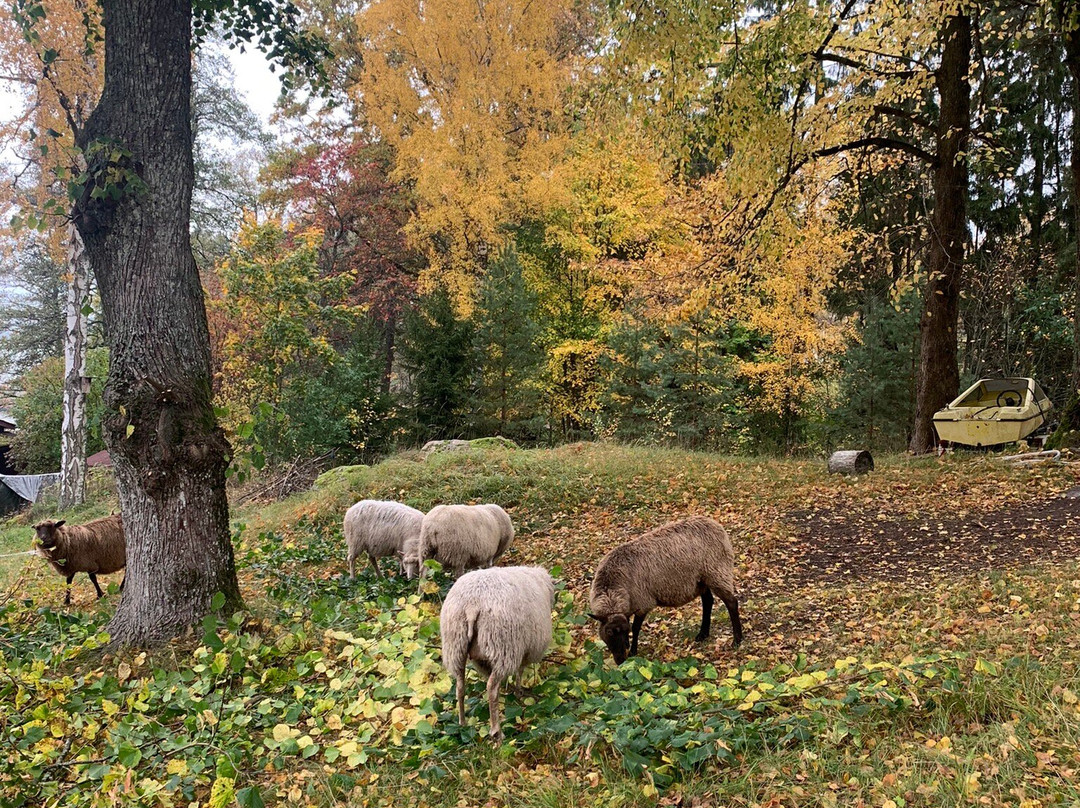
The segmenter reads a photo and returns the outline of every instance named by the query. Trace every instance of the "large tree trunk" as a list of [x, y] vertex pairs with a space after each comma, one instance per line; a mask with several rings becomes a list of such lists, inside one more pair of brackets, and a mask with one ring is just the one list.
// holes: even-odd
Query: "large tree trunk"
[[[1074, 393], [1080, 394], [1080, 30], [1066, 26], [1063, 36], [1066, 56], [1066, 63], [1072, 79], [1071, 162], [1071, 173], [1074, 252], [1073, 351], [1072, 384]], [[1076, 424], [1073, 428], [1080, 429], [1080, 424]]]
[[86, 373], [87, 327], [88, 317], [84, 310], [89, 302], [89, 268], [83, 243], [76, 228], [71, 226], [69, 234], [69, 251], [64, 348], [65, 372], [63, 390], [63, 417], [61, 441], [61, 465], [60, 494], [61, 506], [65, 508], [83, 503], [85, 498], [87, 425], [86, 416], [86, 400], [87, 384]]
[[1076, 248], [1074, 252], [1074, 275], [1072, 391], [1059, 416], [1059, 426], [1047, 443], [1048, 448], [1058, 448], [1080, 446], [1080, 31], [1072, 27], [1074, 22], [1063, 15], [1062, 32], [1066, 61], [1071, 77], [1072, 118], [1071, 123], [1071, 195], [1073, 219], [1072, 235]]
[[240, 604], [229, 530], [225, 482], [228, 446], [212, 409], [209, 337], [202, 290], [190, 243], [189, 225], [193, 170], [190, 118], [191, 68], [191, 4], [185, 0], [103, 0], [106, 55], [104, 93], [80, 139], [92, 178], [77, 206], [77, 222], [98, 281], [110, 350], [110, 371], [105, 393], [104, 433], [115, 465], [127, 543], [126, 585], [118, 609], [108, 628], [114, 643], [145, 645], [167, 640], [208, 613], [215, 593], [222, 593], [229, 608]]
[[916, 415], [910, 450], [916, 453], [931, 452], [936, 442], [932, 419], [934, 413], [957, 395], [959, 386], [957, 351], [958, 304], [967, 233], [968, 162], [966, 156], [970, 127], [970, 88], [968, 76], [972, 43], [970, 16], [959, 14], [948, 18], [943, 29], [944, 49], [936, 80], [940, 98], [940, 112], [937, 131], [937, 165], [935, 175], [935, 198], [931, 229], [931, 244], [928, 262], [929, 275], [920, 328], [920, 347], [916, 394]]

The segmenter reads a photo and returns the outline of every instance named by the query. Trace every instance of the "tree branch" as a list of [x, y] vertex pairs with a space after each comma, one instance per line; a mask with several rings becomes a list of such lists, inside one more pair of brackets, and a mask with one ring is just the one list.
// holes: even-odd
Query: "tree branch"
[[929, 130], [935, 130], [934, 123], [919, 114], [888, 105], [874, 105], [874, 112], [903, 119]]
[[874, 147], [872, 148], [900, 151], [916, 157], [932, 166], [936, 167], [938, 163], [937, 156], [911, 143], [887, 137], [869, 136], [835, 146], [818, 149], [810, 155], [815, 158], [829, 156], [856, 149]]

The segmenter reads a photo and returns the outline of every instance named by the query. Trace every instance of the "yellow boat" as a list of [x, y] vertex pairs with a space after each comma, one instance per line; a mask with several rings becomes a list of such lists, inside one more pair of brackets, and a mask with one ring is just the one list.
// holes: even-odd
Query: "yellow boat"
[[1035, 379], [1024, 377], [997, 379], [981, 379], [944, 408], [934, 414], [933, 420], [940, 441], [973, 446], [990, 446], [1022, 440], [1034, 432], [1047, 421], [1054, 406]]

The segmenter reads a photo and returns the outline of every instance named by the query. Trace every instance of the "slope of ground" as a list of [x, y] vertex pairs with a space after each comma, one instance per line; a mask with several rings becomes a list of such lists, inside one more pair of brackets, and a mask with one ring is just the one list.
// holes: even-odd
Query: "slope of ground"
[[[735, 459], [665, 450], [578, 445], [543, 451], [490, 451], [438, 456], [424, 462], [411, 455], [328, 474], [316, 488], [277, 504], [245, 506], [236, 513], [240, 575], [250, 612], [221, 619], [152, 655], [94, 651], [113, 596], [97, 604], [84, 581], [72, 614], [58, 612], [61, 582], [32, 563], [2, 610], [0, 643], [9, 684], [0, 684], [0, 717], [9, 748], [0, 798], [20, 792], [32, 804], [200, 804], [429, 805], [1040, 805], [1080, 801], [1080, 716], [1077, 711], [1080, 592], [1075, 501], [1060, 496], [1078, 483], [1077, 466], [1008, 469], [987, 456], [934, 459], [885, 458], [867, 478], [828, 477], [821, 462]], [[470, 722], [458, 728], [438, 661], [437, 593], [420, 598], [402, 581], [345, 580], [340, 518], [348, 504], [363, 497], [395, 498], [424, 509], [448, 501], [497, 501], [508, 507], [519, 531], [506, 563], [539, 563], [556, 568], [563, 585], [555, 649], [531, 680], [531, 696], [506, 699], [508, 746], [493, 751], [483, 737], [486, 709], [478, 683], [469, 694]], [[747, 639], [733, 651], [726, 616], [717, 613], [711, 640], [694, 644], [699, 606], [653, 612], [642, 631], [642, 656], [617, 669], [594, 642], [595, 630], [582, 615], [591, 571], [609, 548], [663, 521], [694, 513], [716, 516], [733, 532]]]

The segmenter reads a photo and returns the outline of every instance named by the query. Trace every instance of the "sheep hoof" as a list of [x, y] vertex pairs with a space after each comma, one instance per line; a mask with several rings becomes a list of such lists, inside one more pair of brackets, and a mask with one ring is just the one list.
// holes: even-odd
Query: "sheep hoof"
[[709, 639], [710, 634], [704, 633], [706, 634], [699, 633], [694, 638], [695, 642], [703, 642]]

